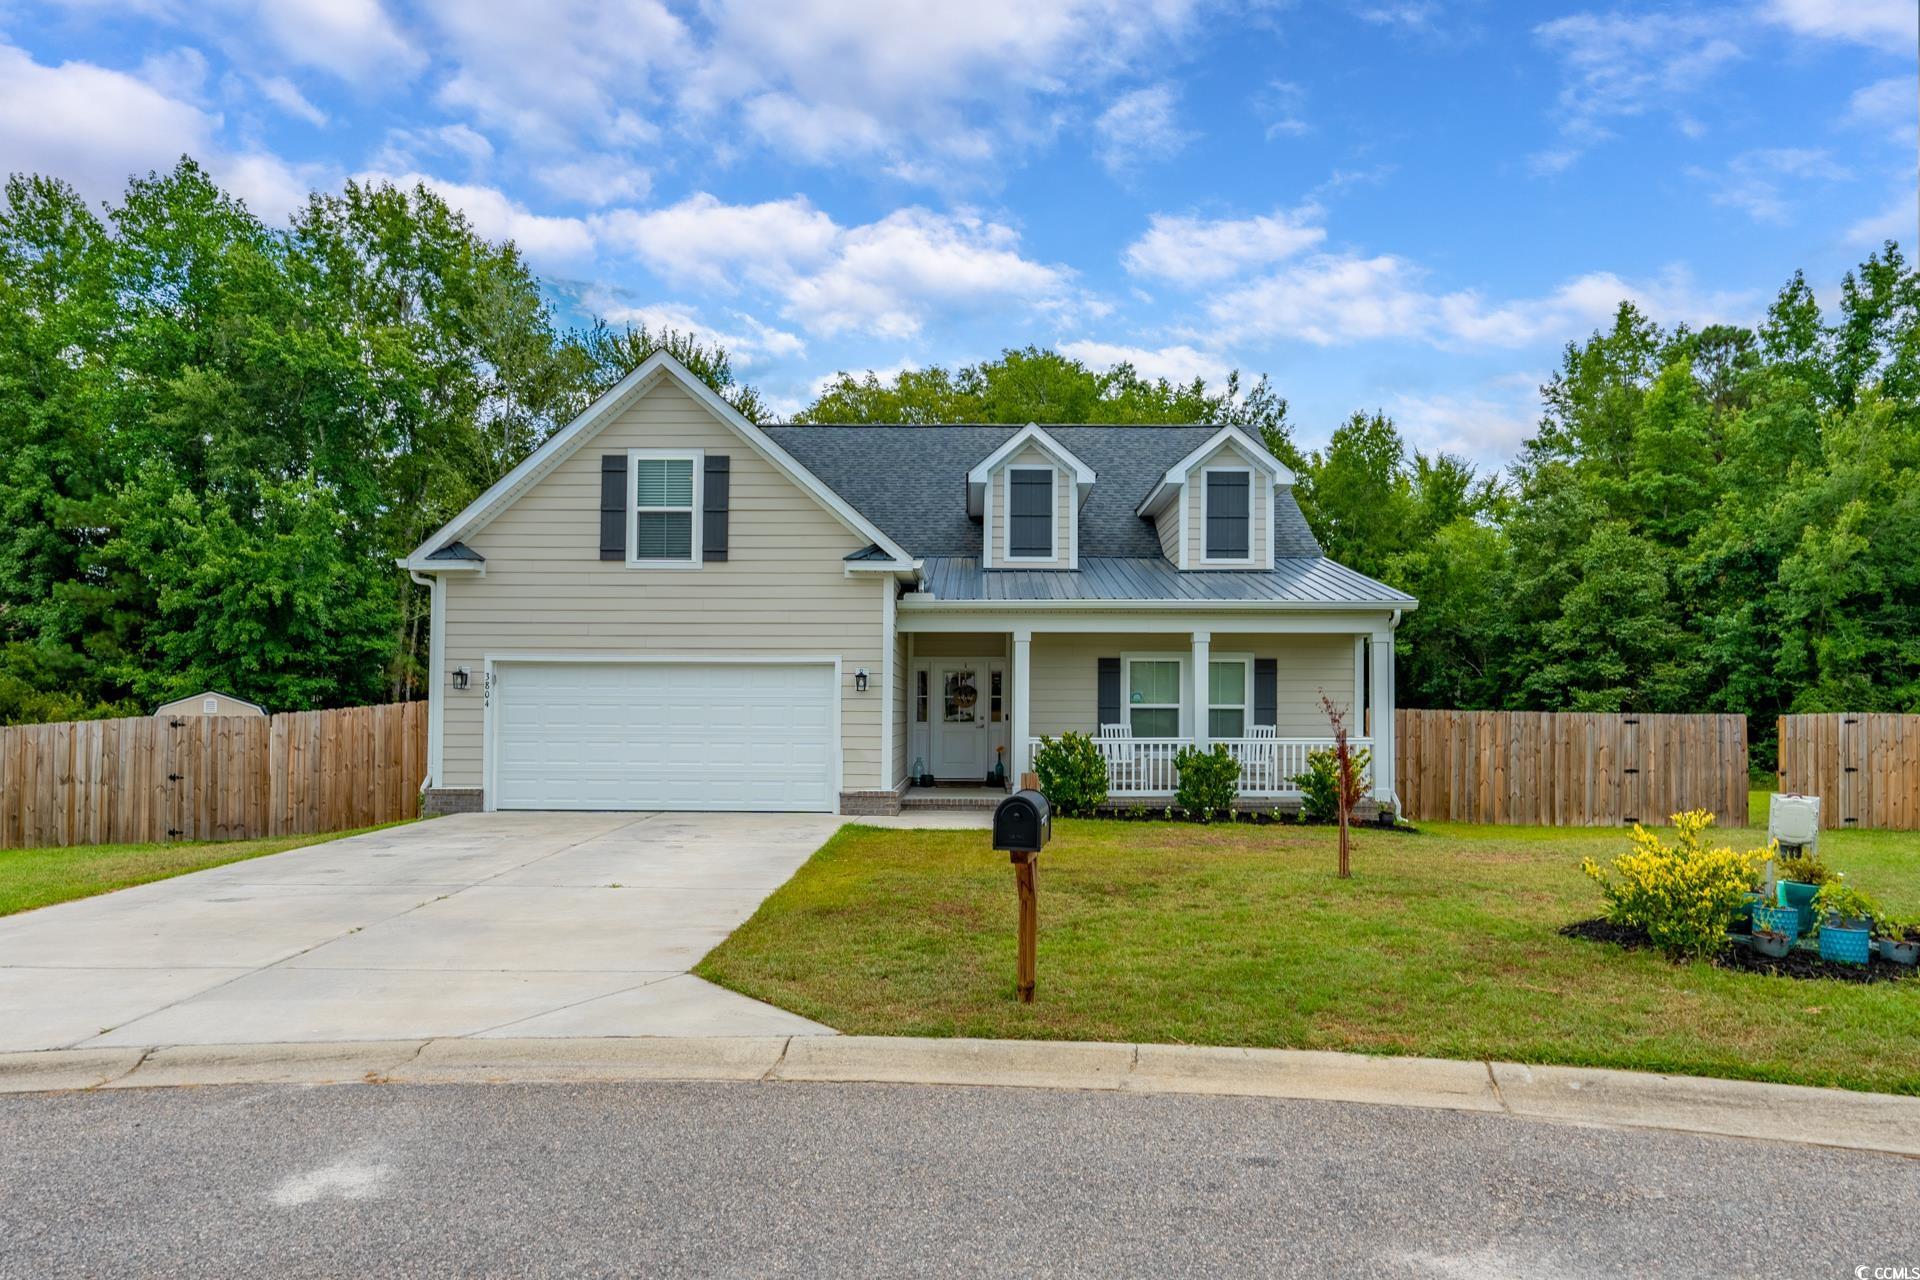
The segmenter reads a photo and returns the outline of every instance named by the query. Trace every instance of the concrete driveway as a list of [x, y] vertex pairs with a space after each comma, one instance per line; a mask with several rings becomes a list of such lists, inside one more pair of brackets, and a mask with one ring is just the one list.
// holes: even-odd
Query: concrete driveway
[[372, 1040], [449, 1036], [829, 1035], [831, 1029], [707, 983], [685, 972], [794, 872], [844, 820], [831, 815], [497, 813], [454, 816], [301, 849], [0, 919], [0, 1051], [85, 1046]]

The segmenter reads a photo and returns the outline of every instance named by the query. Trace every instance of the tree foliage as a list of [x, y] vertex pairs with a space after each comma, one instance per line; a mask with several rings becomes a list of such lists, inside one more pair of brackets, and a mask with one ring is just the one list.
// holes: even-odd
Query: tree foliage
[[562, 333], [515, 248], [487, 242], [431, 191], [349, 183], [338, 195], [314, 195], [285, 228], [269, 227], [185, 158], [172, 171], [133, 180], [120, 202], [96, 214], [70, 187], [48, 177], [13, 176], [0, 199], [0, 722], [128, 713], [211, 684], [279, 710], [370, 702], [414, 693], [425, 658], [425, 595], [393, 563], [653, 350], [669, 349], [751, 418], [763, 415], [756, 393], [736, 382], [726, 355], [681, 334], [604, 326]]

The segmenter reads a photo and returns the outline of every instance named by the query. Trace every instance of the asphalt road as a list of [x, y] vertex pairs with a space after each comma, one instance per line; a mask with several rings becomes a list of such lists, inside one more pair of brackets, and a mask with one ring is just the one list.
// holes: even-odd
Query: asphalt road
[[1313, 1102], [1024, 1090], [781, 1084], [243, 1087], [0, 1096], [0, 1276], [1150, 1275], [1847, 1277], [1858, 1267], [1920, 1267], [1920, 1161], [1731, 1139], [1574, 1128], [1486, 1115]]

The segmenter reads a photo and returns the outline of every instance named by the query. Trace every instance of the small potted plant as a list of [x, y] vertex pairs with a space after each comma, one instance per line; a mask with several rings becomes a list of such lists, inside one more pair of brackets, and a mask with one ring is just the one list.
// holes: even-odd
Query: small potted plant
[[1783, 958], [1793, 949], [1799, 934], [1799, 913], [1794, 907], [1767, 904], [1764, 897], [1751, 908], [1750, 946], [1758, 953], [1774, 958]]
[[1920, 962], [1920, 923], [1898, 920], [1882, 915], [1876, 920], [1878, 935], [1877, 948], [1882, 958], [1893, 963], [1911, 967]]
[[1765, 901], [1764, 895], [1757, 891], [1748, 891], [1735, 909], [1729, 931], [1733, 934], [1745, 934], [1751, 932], [1753, 925], [1753, 913], [1756, 907]]
[[1821, 921], [1818, 936], [1818, 947], [1822, 959], [1844, 964], [1865, 965], [1869, 961], [1875, 904], [1865, 893], [1836, 879], [1822, 887], [1812, 904]]
[[1811, 856], [1797, 856], [1778, 860], [1776, 866], [1778, 877], [1777, 891], [1779, 904], [1795, 908], [1800, 914], [1799, 934], [1812, 933], [1815, 919], [1813, 901], [1822, 887], [1841, 877], [1829, 867]]

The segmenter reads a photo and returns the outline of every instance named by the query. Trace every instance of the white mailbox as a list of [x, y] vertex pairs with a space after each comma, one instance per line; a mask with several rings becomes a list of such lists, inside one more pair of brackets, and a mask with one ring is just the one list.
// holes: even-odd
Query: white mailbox
[[1770, 808], [1768, 832], [1770, 839], [1778, 841], [1783, 852], [1806, 851], [1811, 854], [1817, 854], [1821, 801], [1820, 797], [1795, 794], [1774, 795]]

